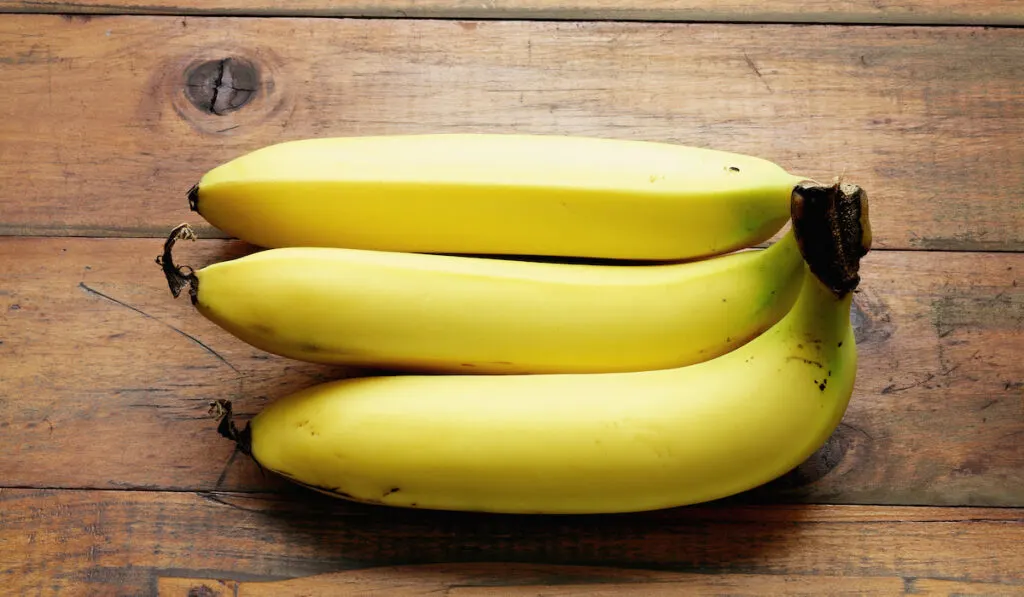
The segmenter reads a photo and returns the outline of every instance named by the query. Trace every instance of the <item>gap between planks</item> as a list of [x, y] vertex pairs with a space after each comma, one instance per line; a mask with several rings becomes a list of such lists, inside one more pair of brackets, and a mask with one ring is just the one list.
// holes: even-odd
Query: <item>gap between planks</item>
[[[942, 505], [912, 504], [817, 502], [804, 501], [761, 503], [724, 498], [719, 500], [672, 508], [614, 515], [619, 516], [636, 516], [668, 514], [674, 511], [705, 509], [724, 511], [737, 509], [748, 510], [762, 509], [773, 510], [792, 508], [834, 508], [855, 510], [866, 509], [878, 509], [882, 511], [923, 512], [932, 510], [967, 511], [988, 511], [1004, 513], [1019, 514], [1018, 518], [1007, 518], [1003, 516], [930, 519], [912, 518], [906, 522], [997, 522], [1024, 523], [1024, 507], [1000, 505], [982, 506], [964, 504]], [[345, 514], [372, 515], [379, 507], [347, 502], [339, 498], [324, 498], [299, 487], [289, 487], [282, 491], [276, 491], [264, 489], [212, 490], [185, 488], [164, 488], [126, 485], [121, 487], [0, 485], [0, 502], [5, 491], [60, 492], [74, 492], [118, 495], [128, 493], [181, 495], [191, 494], [199, 498], [234, 508], [234, 505], [222, 500], [234, 498], [287, 502], [293, 505], [302, 505], [306, 499], [336, 501], [342, 510], [349, 506], [357, 509], [370, 508], [367, 512], [354, 512]], [[380, 507], [379, 511], [420, 512], [429, 515], [445, 515], [446, 511], [436, 510], [401, 509], [390, 507]], [[539, 520], [564, 516], [563, 515], [522, 515]], [[453, 516], [492, 516], [487, 514], [452, 512]], [[610, 515], [572, 515], [579, 518], [609, 516]], [[515, 517], [520, 515], [495, 514], [494, 518]]]
[[223, 0], [212, 2], [197, 0], [173, 0], [163, 3], [144, 4], [130, 0], [80, 0], [76, 1], [20, 0], [1, 0], [0, 12], [35, 14], [192, 16], [343, 18], [459, 20], [600, 21], [747, 24], [867, 25], [900, 26], [980, 26], [1013, 27], [1024, 26], [1024, 8], [1004, 0], [946, 0], [940, 3], [921, 0], [854, 0], [838, 4], [817, 0], [798, 2], [794, 0], [735, 0], [710, 6], [704, 0], [668, 0], [652, 4], [643, 0], [584, 0], [553, 2], [546, 0], [509, 0], [473, 3], [450, 0], [343, 0], [332, 2], [324, 0], [293, 0], [286, 2]]
[[[0, 223], [0, 239], [9, 238], [27, 238], [58, 241], [72, 239], [103, 240], [156, 240], [162, 242], [166, 239], [169, 229], [158, 228], [126, 231], [113, 229], [108, 231], [69, 229], [66, 234], [52, 234], [52, 232], [40, 232], [38, 226], [20, 227], [7, 227]], [[996, 248], [979, 249], [971, 248], [887, 247], [872, 247], [871, 252], [901, 253], [958, 254], [966, 253], [982, 255], [989, 254], [1024, 254], [1024, 249], [1006, 248]], [[213, 228], [190, 224], [200, 239], [242, 242]], [[768, 242], [751, 246], [752, 250], [767, 248], [772, 242]]]

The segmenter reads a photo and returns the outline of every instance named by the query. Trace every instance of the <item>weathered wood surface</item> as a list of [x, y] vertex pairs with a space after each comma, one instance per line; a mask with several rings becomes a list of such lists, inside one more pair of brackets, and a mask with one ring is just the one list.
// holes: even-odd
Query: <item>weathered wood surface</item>
[[[871, 507], [851, 506], [698, 507], [624, 516], [541, 517], [481, 515], [387, 510], [343, 503], [302, 489], [285, 496], [218, 493], [0, 489], [0, 575], [9, 594], [52, 594], [64, 589], [71, 594], [132, 595], [155, 594], [159, 577], [209, 578], [242, 581], [269, 581], [372, 566], [473, 562], [514, 562], [623, 567], [710, 574], [866, 577], [869, 586], [899, 576], [907, 593], [940, 580], [974, 584], [973, 590], [990, 594], [1012, 594], [1024, 587], [1024, 515], [1020, 509]], [[473, 577], [514, 584], [486, 570], [460, 574], [471, 585]], [[438, 582], [436, 575], [405, 573], [409, 585]], [[389, 582], [401, 584], [403, 579], [394, 573]], [[533, 577], [543, 583], [544, 574], [535, 570]]]
[[506, 563], [467, 563], [385, 567], [310, 576], [281, 581], [240, 581], [199, 578], [163, 577], [158, 580], [158, 595], [162, 597], [324, 597], [341, 594], [384, 595], [399, 597], [432, 597], [438, 594], [455, 597], [562, 597], [587, 595], [593, 597], [662, 597], [682, 595], [726, 594], [731, 596], [776, 594], [828, 596], [899, 595], [966, 595], [987, 594], [1024, 595], [1024, 585], [892, 576], [831, 576], [827, 575], [687, 573], [603, 567], [541, 565]]
[[549, 0], [493, 0], [485, 2], [464, 0], [268, 0], [149, 0], [0, 0], [0, 11], [23, 12], [223, 15], [442, 18], [609, 20], [748, 22], [1015, 25], [1024, 24], [1024, 7], [1016, 0], [821, 0], [729, 0], [710, 2], [698, 0], [579, 0], [553, 2]]
[[[0, 268], [6, 273], [0, 285], [0, 372], [0, 426], [7, 448], [0, 452], [0, 478], [6, 486], [34, 487], [278, 491], [286, 484], [274, 475], [263, 476], [248, 458], [234, 455], [232, 443], [215, 434], [215, 423], [206, 415], [209, 400], [230, 398], [242, 417], [257, 413], [268, 401], [319, 381], [359, 372], [295, 362], [263, 353], [239, 341], [199, 316], [185, 298], [173, 300], [154, 258], [163, 244], [157, 239], [0, 238]], [[1024, 506], [1024, 360], [1024, 254], [991, 253], [871, 252], [863, 263], [863, 281], [853, 316], [858, 329], [860, 361], [856, 391], [843, 424], [826, 449], [796, 473], [741, 498], [761, 502], [793, 501], [833, 503]], [[238, 241], [202, 240], [179, 245], [177, 260], [198, 267], [250, 251]]]
[[[0, 12], [80, 12], [76, 15], [3, 15], [0, 30], [0, 236], [0, 293], [0, 576], [5, 594], [146, 595], [330, 595], [339, 582], [354, 593], [475, 595], [673, 594], [696, 591], [738, 594], [1024, 594], [1024, 223], [1024, 142], [1024, 31], [1014, 28], [818, 26], [737, 23], [1024, 24], [1024, 4], [1010, 0], [825, 0], [626, 1], [292, 0], [271, 3], [246, 0], [0, 0]], [[238, 154], [274, 142], [302, 137], [439, 131], [507, 131], [625, 137], [709, 146], [758, 155], [820, 180], [840, 173], [869, 189], [877, 250], [868, 256], [854, 314], [861, 356], [857, 389], [844, 423], [825, 448], [794, 472], [760, 489], [713, 504], [633, 515], [569, 517], [498, 516], [385, 509], [329, 499], [263, 473], [216, 433], [206, 410], [210, 399], [230, 398], [243, 418], [285, 393], [354, 371], [292, 362], [252, 349], [201, 318], [184, 299], [173, 300], [153, 260], [169, 227], [190, 219], [183, 193], [205, 170]], [[181, 261], [202, 265], [248, 252], [241, 242], [205, 240], [180, 247]], [[258, 84], [223, 87], [222, 69], [247, 69], [257, 72]], [[225, 18], [208, 15], [359, 16], [363, 19]], [[221, 83], [220, 102], [211, 102], [203, 80]], [[530, 563], [630, 568], [545, 568]], [[101, 16], [81, 13], [147, 13], [167, 16]], [[618, 22], [614, 19], [713, 23]], [[375, 19], [406, 16], [456, 20]]]
[[[1024, 114], [1024, 30], [963, 27], [860, 27], [592, 22], [552, 22], [125, 17], [67, 18], [43, 15], [6, 15], [0, 27], [0, 235], [160, 236], [188, 214], [184, 193], [207, 169], [240, 154], [277, 141], [314, 136], [472, 131], [574, 134], [671, 141], [760, 155], [805, 175], [826, 180], [841, 173], [870, 191], [877, 248], [1024, 251], [1024, 146], [1019, 137]], [[185, 92], [189, 74], [204, 61], [215, 61], [209, 74], [215, 82], [218, 64], [229, 57], [238, 69], [252, 63], [260, 78], [246, 105], [218, 115], [191, 103]]]

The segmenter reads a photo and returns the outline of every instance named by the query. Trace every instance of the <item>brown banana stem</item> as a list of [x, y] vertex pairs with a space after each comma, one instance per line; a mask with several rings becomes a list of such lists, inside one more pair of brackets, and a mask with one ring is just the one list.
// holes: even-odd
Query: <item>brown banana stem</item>
[[232, 403], [228, 400], [219, 399], [211, 402], [209, 412], [213, 417], [219, 420], [217, 431], [222, 436], [233, 441], [237, 444], [239, 450], [248, 456], [252, 457], [251, 444], [251, 430], [248, 422], [245, 427], [239, 430], [233, 419], [233, 414]]
[[860, 282], [859, 269], [860, 260], [870, 249], [872, 239], [868, 211], [868, 200], [866, 192], [856, 185], [841, 182], [837, 180], [834, 184], [826, 185], [810, 181], [801, 183], [794, 188], [791, 201], [791, 214], [795, 236], [800, 250], [812, 273], [840, 298], [855, 289]]
[[172, 295], [177, 298], [185, 286], [189, 286], [189, 292], [192, 303], [196, 305], [198, 292], [198, 279], [191, 266], [178, 266], [173, 263], [172, 250], [175, 243], [179, 240], [196, 240], [196, 235], [186, 222], [174, 227], [164, 244], [163, 253], [156, 258], [156, 263], [160, 265], [167, 280]]
[[191, 211], [195, 212], [199, 212], [199, 185], [197, 184], [190, 188], [187, 194], [189, 207]]

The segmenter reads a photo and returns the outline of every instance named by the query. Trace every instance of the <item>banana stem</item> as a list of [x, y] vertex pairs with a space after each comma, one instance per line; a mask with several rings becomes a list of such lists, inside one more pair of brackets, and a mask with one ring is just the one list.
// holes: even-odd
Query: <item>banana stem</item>
[[860, 260], [870, 249], [872, 241], [870, 223], [868, 217], [868, 201], [866, 192], [858, 186], [837, 180], [833, 185], [825, 185], [810, 181], [801, 183], [794, 188], [791, 203], [791, 213], [793, 228], [799, 248], [812, 273], [840, 299], [857, 288], [860, 282], [859, 269]]
[[189, 207], [191, 211], [198, 212], [199, 196], [199, 185], [197, 184], [191, 187], [187, 194]]
[[233, 441], [237, 444], [239, 450], [248, 456], [252, 457], [251, 444], [251, 430], [248, 422], [243, 429], [239, 430], [233, 419], [233, 414], [232, 403], [228, 400], [219, 399], [210, 403], [209, 413], [215, 418], [219, 420], [217, 431], [222, 436]]
[[167, 280], [172, 295], [177, 298], [185, 286], [189, 286], [189, 292], [192, 303], [196, 305], [198, 292], [198, 279], [191, 266], [176, 266], [173, 261], [172, 250], [175, 243], [179, 240], [196, 240], [196, 234], [186, 222], [174, 228], [165, 242], [162, 255], [156, 257], [156, 263], [160, 265]]

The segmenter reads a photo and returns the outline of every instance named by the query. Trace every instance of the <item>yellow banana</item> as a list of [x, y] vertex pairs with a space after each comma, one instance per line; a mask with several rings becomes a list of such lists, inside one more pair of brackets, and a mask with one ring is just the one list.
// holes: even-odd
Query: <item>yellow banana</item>
[[207, 172], [189, 193], [190, 206], [209, 222], [228, 234], [262, 247], [320, 246], [406, 252], [559, 256], [618, 259], [674, 260], [704, 257], [753, 246], [772, 237], [787, 221], [790, 193], [803, 178], [790, 174], [774, 163], [751, 156], [665, 143], [548, 135], [488, 134], [432, 134], [310, 139], [274, 144], [236, 158]]
[[[823, 443], [841, 420], [854, 386], [857, 357], [849, 314], [858, 261], [870, 245], [870, 230], [858, 213], [838, 215], [831, 206], [805, 205], [823, 200], [842, 205], [836, 196], [864, 198], [857, 189], [837, 186], [830, 190], [811, 190], [794, 205], [794, 227], [809, 265], [800, 294], [790, 312], [762, 335], [717, 359], [676, 369], [623, 373], [502, 376], [400, 376], [348, 379], [315, 386], [270, 404], [240, 432], [226, 416], [221, 422], [221, 432], [235, 439], [262, 466], [312, 488], [350, 500], [404, 507], [515, 513], [613, 513], [666, 508], [724, 497], [763, 484], [797, 465]], [[821, 254], [844, 262], [825, 268]]]
[[[803, 261], [791, 230], [769, 249], [744, 251], [694, 262], [653, 265], [588, 265], [330, 248], [275, 248], [187, 273], [195, 306], [203, 315], [243, 341], [268, 352], [304, 361], [427, 372], [476, 373], [543, 373], [627, 371], [668, 368], [707, 360], [740, 346], [779, 320], [794, 302], [802, 281]], [[163, 263], [172, 285], [181, 277], [169, 254], [176, 237], [189, 234], [179, 227], [171, 236]]]

